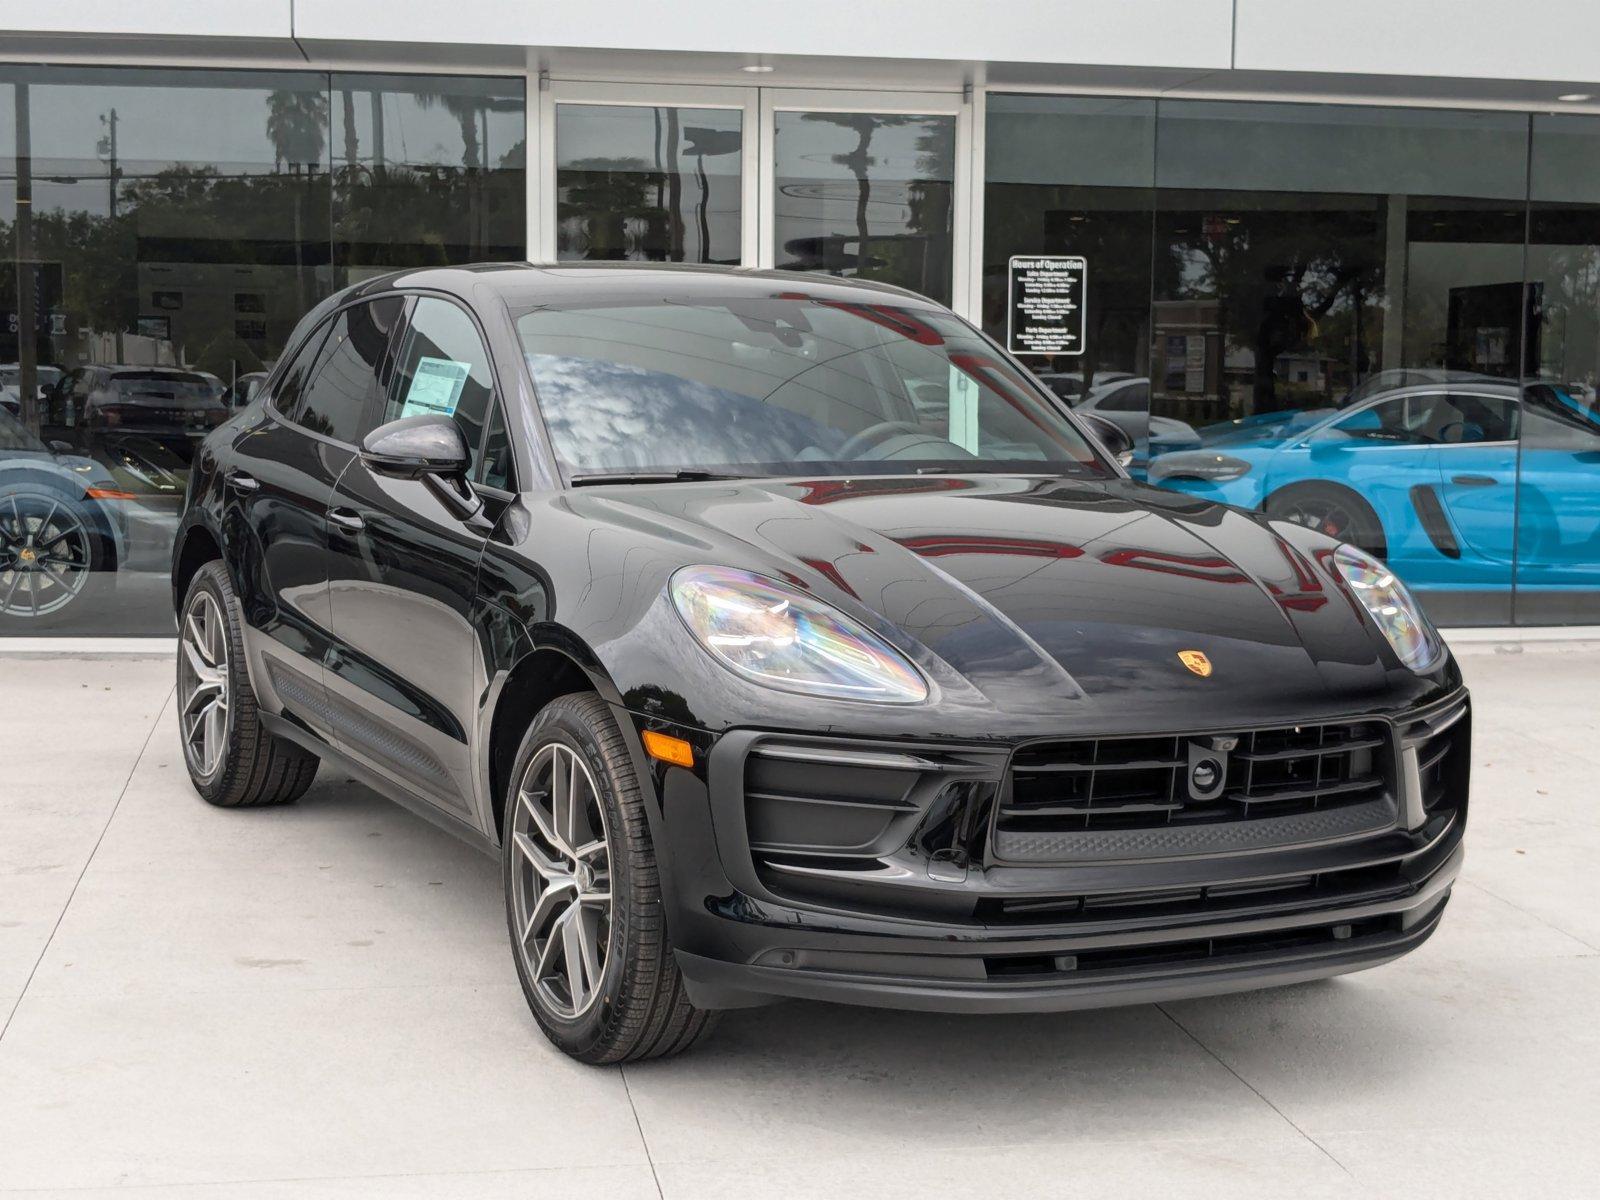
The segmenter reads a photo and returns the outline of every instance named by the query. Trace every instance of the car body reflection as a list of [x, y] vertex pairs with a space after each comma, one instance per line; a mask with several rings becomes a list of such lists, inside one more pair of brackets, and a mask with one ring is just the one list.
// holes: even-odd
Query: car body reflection
[[1388, 372], [1411, 381], [1388, 389], [1359, 388], [1342, 408], [1260, 414], [1200, 430], [1201, 449], [1157, 457], [1150, 467], [1150, 482], [1194, 496], [1260, 509], [1344, 538], [1393, 561], [1409, 581], [1431, 588], [1505, 589], [1513, 585], [1559, 587], [1593, 585], [1600, 547], [1600, 419], [1586, 391], [1546, 382], [1517, 385], [1463, 372]]
[[119, 488], [108, 469], [93, 459], [71, 453], [61, 442], [46, 444], [5, 411], [0, 411], [0, 622], [13, 632], [45, 627], [69, 615], [89, 595], [106, 587], [125, 556], [127, 532], [126, 503], [133, 495]]

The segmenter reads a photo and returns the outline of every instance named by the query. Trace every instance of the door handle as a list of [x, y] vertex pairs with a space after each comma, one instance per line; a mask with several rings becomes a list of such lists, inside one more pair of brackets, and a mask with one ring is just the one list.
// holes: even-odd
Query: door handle
[[365, 525], [364, 517], [352, 509], [346, 508], [333, 508], [328, 510], [327, 516], [331, 522], [344, 529], [353, 532], [358, 532], [364, 529]]
[[228, 485], [238, 492], [243, 493], [254, 493], [260, 489], [260, 482], [253, 476], [241, 470], [235, 470], [229, 472], [226, 478]]
[[1498, 481], [1492, 477], [1484, 475], [1464, 474], [1452, 476], [1451, 483], [1467, 487], [1482, 487], [1495, 486]]

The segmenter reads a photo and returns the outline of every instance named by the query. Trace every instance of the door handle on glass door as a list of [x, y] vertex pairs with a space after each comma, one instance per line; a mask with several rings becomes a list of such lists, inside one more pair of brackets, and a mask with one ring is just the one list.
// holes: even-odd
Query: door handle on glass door
[[1471, 487], [1481, 487], [1494, 486], [1498, 482], [1492, 477], [1483, 475], [1463, 474], [1453, 476], [1451, 482], [1457, 485]]
[[336, 525], [348, 531], [357, 532], [363, 530], [365, 525], [364, 519], [360, 514], [349, 508], [335, 508], [328, 510], [328, 518]]

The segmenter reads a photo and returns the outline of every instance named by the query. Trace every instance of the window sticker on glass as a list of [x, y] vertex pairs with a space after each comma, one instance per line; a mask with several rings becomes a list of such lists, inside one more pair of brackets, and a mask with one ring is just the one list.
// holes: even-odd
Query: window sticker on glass
[[454, 414], [471, 368], [469, 363], [423, 356], [419, 359], [406, 394], [401, 412], [401, 417], [432, 413], [450, 416]]

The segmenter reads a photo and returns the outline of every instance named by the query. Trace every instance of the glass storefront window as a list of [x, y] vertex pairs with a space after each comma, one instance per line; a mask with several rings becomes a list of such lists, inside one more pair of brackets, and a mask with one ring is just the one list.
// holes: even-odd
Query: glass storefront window
[[1429, 396], [1414, 389], [1451, 383], [1481, 391], [1516, 385], [1524, 332], [1522, 262], [1528, 118], [1514, 114], [1211, 102], [1162, 102], [1159, 113], [1153, 302], [1153, 419], [1172, 418], [1192, 427], [1195, 448], [1226, 435], [1233, 458], [1250, 465], [1233, 480], [1201, 480], [1165, 468], [1162, 483], [1303, 520], [1389, 558], [1443, 621], [1497, 624], [1510, 619], [1515, 443], [1501, 440], [1466, 445], [1431, 436], [1349, 446], [1294, 434], [1301, 423], [1388, 395]]
[[1121, 427], [1135, 443], [1135, 464], [1141, 463], [1150, 436], [1168, 433], [1166, 421], [1151, 431], [1149, 375], [1151, 256], [1156, 105], [1147, 99], [992, 95], [987, 102], [987, 150], [982, 317], [986, 331], [1003, 340], [1006, 334], [1010, 258], [1025, 255], [1073, 255], [1085, 259], [1084, 339], [1077, 354], [1023, 358], [1048, 386], [1067, 403], [1106, 418]]
[[334, 286], [340, 287], [395, 268], [525, 259], [525, 174], [526, 142], [524, 90], [521, 80], [342, 74], [332, 75], [328, 135], [332, 186]]
[[170, 552], [191, 459], [200, 439], [254, 393], [304, 311], [343, 284], [398, 266], [524, 257], [523, 82], [320, 73], [19, 66], [0, 68], [0, 412], [12, 435], [0, 434], [0, 634], [171, 635]]
[[774, 261], [780, 269], [815, 271], [897, 284], [948, 304], [952, 290], [955, 151], [954, 116], [858, 113], [777, 111], [774, 115]]
[[1600, 120], [1542, 113], [1533, 117], [1527, 278], [1534, 321], [1526, 370], [1517, 495], [1516, 616], [1519, 621], [1592, 623], [1600, 618]]
[[[1533, 117], [1523, 114], [1318, 105], [990, 95], [988, 102], [984, 322], [1002, 336], [1008, 309], [1006, 266], [1009, 255], [1077, 255], [1088, 260], [1084, 349], [1064, 398], [1077, 405], [1086, 380], [1105, 378], [1100, 408], [1149, 401], [1148, 480], [1161, 486], [1281, 514], [1383, 553], [1422, 594], [1436, 620], [1459, 625], [1552, 620], [1594, 620], [1600, 613], [1600, 434], [1595, 404], [1600, 338], [1600, 122], [1580, 116]], [[1133, 351], [1102, 327], [1119, 308], [1141, 344]], [[1031, 364], [1060, 394], [1061, 364], [1043, 359]], [[1108, 209], [1122, 222], [1119, 243], [1107, 244]]]
[[556, 106], [557, 255], [561, 260], [619, 260], [738, 264], [742, 250], [742, 112], [734, 109], [564, 103]]

